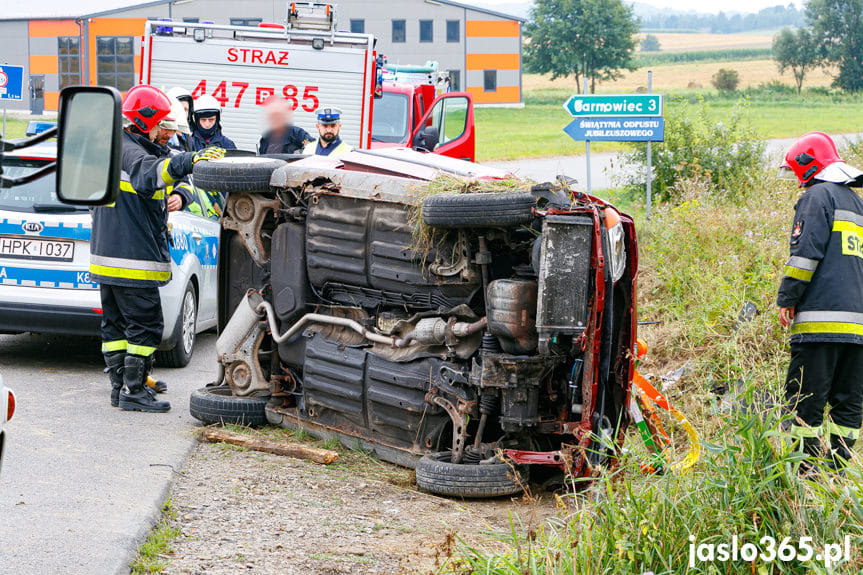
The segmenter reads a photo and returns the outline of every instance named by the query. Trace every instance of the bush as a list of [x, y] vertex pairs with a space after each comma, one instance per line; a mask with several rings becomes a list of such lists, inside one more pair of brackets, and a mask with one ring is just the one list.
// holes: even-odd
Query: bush
[[[742, 202], [751, 186], [754, 174], [760, 173], [765, 146], [752, 127], [747, 103], [743, 101], [733, 108], [729, 115], [719, 121], [710, 112], [708, 105], [700, 98], [696, 104], [680, 99], [666, 106], [665, 141], [653, 145], [653, 194], [658, 200], [679, 201], [682, 192], [677, 183], [683, 181], [704, 180], [710, 183], [717, 193], [730, 200]], [[639, 144], [623, 157], [623, 182], [633, 195], [643, 196], [645, 176], [646, 146]]]
[[656, 36], [652, 34], [648, 34], [641, 40], [640, 45], [640, 50], [643, 52], [657, 52], [661, 51], [661, 46], [659, 40]]
[[737, 90], [739, 83], [739, 74], [736, 70], [723, 68], [720, 68], [713, 76], [711, 82], [716, 89], [722, 92], [734, 92]]

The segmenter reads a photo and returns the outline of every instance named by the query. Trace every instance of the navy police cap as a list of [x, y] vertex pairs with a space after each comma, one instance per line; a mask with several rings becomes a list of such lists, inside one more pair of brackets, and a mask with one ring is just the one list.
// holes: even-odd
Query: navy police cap
[[317, 117], [318, 123], [323, 125], [340, 123], [341, 110], [334, 107], [326, 107], [318, 109]]

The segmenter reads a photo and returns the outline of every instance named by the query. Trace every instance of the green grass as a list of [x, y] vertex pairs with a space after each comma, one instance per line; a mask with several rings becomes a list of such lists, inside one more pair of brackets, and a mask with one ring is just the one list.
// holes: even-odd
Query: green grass
[[162, 573], [169, 563], [162, 556], [173, 552], [172, 543], [182, 535], [180, 529], [170, 525], [170, 520], [176, 519], [176, 512], [173, 508], [173, 501], [169, 498], [163, 505], [163, 514], [161, 520], [138, 549], [137, 555], [130, 566], [131, 574], [136, 575], [156, 575]]
[[[748, 97], [753, 127], [765, 139], [796, 137], [806, 132], [815, 130], [837, 134], [863, 131], [863, 95], [841, 95], [822, 90], [805, 91], [802, 97], [786, 93], [775, 93], [769, 90], [751, 90], [744, 94], [725, 96], [709, 91], [688, 91], [666, 94], [666, 107], [676, 106], [675, 98], [693, 100], [704, 94], [712, 112], [718, 120], [726, 116], [742, 97]], [[525, 107], [521, 109], [495, 108], [481, 108], [476, 111], [477, 139], [477, 161], [506, 160], [535, 157], [584, 154], [584, 143], [571, 140], [562, 130], [572, 120], [561, 106], [572, 93], [559, 89], [544, 89], [525, 94]], [[598, 142], [591, 145], [592, 152], [620, 151], [626, 149], [627, 144]]]
[[732, 48], [728, 49], [703, 50], [679, 52], [663, 52], [641, 53], [637, 54], [634, 60], [637, 67], [655, 66], [665, 64], [689, 62], [731, 62], [772, 58], [772, 48]]
[[[7, 117], [6, 124], [8, 133], [3, 137], [8, 138], [21, 138], [25, 136], [26, 127], [28, 122], [27, 121], [15, 119]], [[0, 130], [2, 130], [2, 116], [0, 116]]]

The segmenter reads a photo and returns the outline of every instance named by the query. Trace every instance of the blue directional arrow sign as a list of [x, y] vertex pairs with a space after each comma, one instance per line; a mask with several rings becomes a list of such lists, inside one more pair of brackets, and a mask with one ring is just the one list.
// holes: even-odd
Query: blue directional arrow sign
[[0, 100], [22, 100], [23, 90], [23, 67], [19, 66], [0, 65]]
[[660, 142], [664, 140], [664, 132], [665, 122], [663, 117], [577, 117], [563, 129], [573, 140], [580, 141], [651, 142]]

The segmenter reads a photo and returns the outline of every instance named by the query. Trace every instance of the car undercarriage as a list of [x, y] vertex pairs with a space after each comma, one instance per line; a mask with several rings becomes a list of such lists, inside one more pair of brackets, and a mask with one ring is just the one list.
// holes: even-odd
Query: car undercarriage
[[[572, 190], [565, 180], [536, 185], [523, 183], [513, 191], [491, 191], [506, 175], [468, 177], [453, 160], [429, 170], [427, 155], [393, 157], [354, 151], [337, 164], [316, 159], [233, 158], [196, 167], [195, 178], [229, 195], [221, 226], [220, 287], [219, 386], [201, 391], [217, 400], [229, 398], [234, 406], [263, 404], [265, 421], [372, 451], [383, 460], [416, 468], [418, 485], [428, 491], [451, 496], [493, 496], [519, 492], [532, 471], [585, 481], [614, 462], [628, 422], [629, 389], [634, 370], [637, 250], [633, 221], [601, 200]], [[431, 183], [449, 168], [448, 177], [465, 183], [461, 193], [429, 193]], [[238, 414], [193, 405], [192, 414], [208, 424]], [[261, 423], [264, 417], [249, 409], [247, 423]]]

